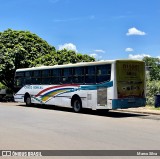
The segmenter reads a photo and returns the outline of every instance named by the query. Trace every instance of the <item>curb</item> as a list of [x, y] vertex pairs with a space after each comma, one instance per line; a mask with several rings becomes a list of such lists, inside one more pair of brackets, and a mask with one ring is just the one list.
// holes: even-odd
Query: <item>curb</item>
[[147, 110], [142, 111], [144, 110], [131, 110], [125, 109], [127, 110], [122, 109], [121, 110], [117, 110], [117, 111], [126, 112], [138, 113], [143, 114], [147, 114], [156, 115], [160, 115], [160, 111], [156, 112], [157, 111]]

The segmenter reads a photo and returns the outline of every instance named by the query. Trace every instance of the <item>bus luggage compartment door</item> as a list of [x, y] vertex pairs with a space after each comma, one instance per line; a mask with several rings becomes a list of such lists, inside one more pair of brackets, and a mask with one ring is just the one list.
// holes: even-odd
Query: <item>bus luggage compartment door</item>
[[97, 89], [97, 105], [100, 106], [106, 106], [107, 104], [107, 88], [103, 87], [101, 87]]

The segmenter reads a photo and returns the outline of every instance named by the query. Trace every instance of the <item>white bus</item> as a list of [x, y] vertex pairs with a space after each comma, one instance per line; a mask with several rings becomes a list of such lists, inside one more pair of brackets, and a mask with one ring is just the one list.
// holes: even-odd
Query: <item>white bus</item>
[[93, 62], [84, 62], [75, 64], [71, 64], [50, 66], [37, 67], [21, 69], [17, 69], [15, 73], [15, 88], [17, 89], [17, 93], [13, 96], [16, 102], [25, 102], [27, 106], [34, 104], [43, 104], [60, 106], [67, 107], [72, 107], [75, 112], [80, 112], [82, 108], [89, 108], [93, 110], [102, 109], [108, 110], [113, 109], [137, 107], [145, 106], [146, 101], [145, 94], [145, 63], [141, 61], [135, 60], [111, 60], [113, 61]]

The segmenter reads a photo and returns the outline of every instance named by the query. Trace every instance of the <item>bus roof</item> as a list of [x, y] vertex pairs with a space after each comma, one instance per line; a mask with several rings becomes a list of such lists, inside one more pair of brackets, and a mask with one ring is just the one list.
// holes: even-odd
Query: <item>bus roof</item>
[[27, 68], [17, 69], [16, 72], [27, 71], [42, 70], [51, 69], [60, 68], [64, 68], [77, 67], [86, 66], [90, 66], [102, 64], [111, 64], [117, 61], [140, 61], [138, 60], [134, 60], [129, 59], [125, 60], [107, 60], [103, 61], [89, 62], [83, 62], [72, 64], [72, 63], [61, 65], [47, 66], [43, 66], [35, 67]]

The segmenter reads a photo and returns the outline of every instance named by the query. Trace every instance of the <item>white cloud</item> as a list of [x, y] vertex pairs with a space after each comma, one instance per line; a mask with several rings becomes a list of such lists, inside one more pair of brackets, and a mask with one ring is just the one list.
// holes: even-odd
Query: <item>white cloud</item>
[[105, 53], [105, 51], [101, 49], [97, 49], [92, 51], [94, 52], [90, 54], [88, 54], [96, 59], [100, 60], [102, 58], [101, 54], [104, 53]]
[[91, 56], [99, 60], [100, 59], [103, 57], [98, 55], [99, 54], [94, 53], [92, 54], [88, 54]]
[[132, 55], [134, 54], [129, 54], [129, 57], [127, 58], [132, 59], [136, 59], [134, 60], [138, 59], [136, 60], [141, 60], [145, 57], [147, 56], [148, 57], [152, 57], [150, 55], [146, 54], [140, 54]]
[[140, 36], [146, 35], [146, 33], [135, 28], [135, 27], [131, 27], [133, 28], [128, 29], [128, 33], [126, 33], [127, 36], [134, 35], [142, 35]]
[[97, 54], [94, 53], [92, 54], [89, 55], [96, 58]]
[[71, 43], [66, 43], [63, 45], [59, 45], [58, 51], [59, 50], [64, 50], [62, 49], [72, 50], [76, 52], [78, 52], [77, 48], [75, 47], [77, 46]]
[[134, 51], [133, 48], [126, 48], [125, 51], [128, 52], [133, 52]]
[[100, 49], [98, 50], [99, 49], [95, 50], [94, 51], [94, 52], [99, 53], [105, 53], [105, 51]]

